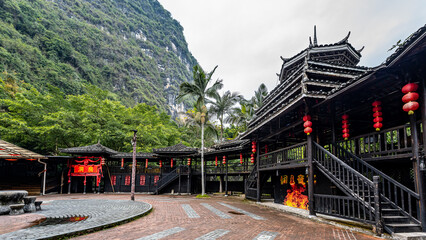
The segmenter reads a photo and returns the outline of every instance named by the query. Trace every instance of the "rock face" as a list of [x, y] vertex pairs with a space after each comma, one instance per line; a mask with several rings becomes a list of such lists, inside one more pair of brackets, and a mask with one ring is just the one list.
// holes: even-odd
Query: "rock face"
[[142, 102], [155, 105], [174, 114], [184, 106], [174, 102], [180, 82], [192, 80], [192, 67], [198, 63], [189, 51], [183, 33], [183, 28], [157, 0], [119, 0], [115, 1], [81, 0], [76, 1], [66, 0], [47, 1], [43, 0], [6, 0], [0, 2], [0, 53], [0, 71], [15, 72], [18, 79], [30, 83], [38, 89], [48, 89], [50, 84], [69, 94], [77, 94], [87, 91], [87, 84], [92, 84], [116, 94], [120, 100], [129, 105]]

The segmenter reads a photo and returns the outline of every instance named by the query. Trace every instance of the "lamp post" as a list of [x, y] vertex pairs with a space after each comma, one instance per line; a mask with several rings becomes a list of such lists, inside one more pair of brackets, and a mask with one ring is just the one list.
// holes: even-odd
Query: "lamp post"
[[134, 133], [132, 141], [133, 149], [133, 156], [132, 171], [131, 188], [131, 200], [133, 201], [136, 199], [134, 198], [135, 192], [135, 184], [136, 166], [136, 148], [137, 134], [137, 130], [132, 130]]

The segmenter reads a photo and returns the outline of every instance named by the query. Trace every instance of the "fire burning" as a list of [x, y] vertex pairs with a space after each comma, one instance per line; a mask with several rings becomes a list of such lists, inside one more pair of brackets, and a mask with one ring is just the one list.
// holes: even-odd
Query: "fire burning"
[[306, 189], [306, 184], [304, 181], [304, 176], [302, 175], [298, 175], [297, 179], [298, 183], [296, 184], [294, 179], [294, 175], [291, 175], [289, 185], [290, 183], [290, 189], [287, 190], [287, 195], [285, 199], [284, 200], [283, 204], [289, 206], [303, 209], [307, 210], [308, 208], [308, 196], [302, 194]]

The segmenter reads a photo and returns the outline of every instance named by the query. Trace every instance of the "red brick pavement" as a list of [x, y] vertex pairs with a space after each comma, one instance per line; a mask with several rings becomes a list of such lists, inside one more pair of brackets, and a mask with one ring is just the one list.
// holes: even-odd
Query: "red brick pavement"
[[[280, 234], [274, 239], [290, 239], [294, 240], [303, 239], [332, 239], [358, 240], [379, 239], [372, 236], [357, 232], [340, 228], [330, 225], [313, 221], [309, 219], [296, 216], [267, 208], [236, 198], [214, 197], [207, 199], [197, 199], [193, 196], [168, 196], [136, 195], [136, 200], [146, 202], [153, 205], [153, 210], [149, 215], [126, 224], [75, 238], [76, 239], [136, 239], [172, 228], [177, 227], [185, 228], [185, 230], [167, 237], [163, 239], [194, 239], [217, 229], [231, 230], [228, 234], [219, 239], [252, 239], [263, 231], [276, 232]], [[71, 195], [55, 195], [40, 197], [37, 199], [46, 200], [73, 199], [116, 199], [125, 200], [130, 199], [130, 195], [96, 194], [80, 195], [82, 194], [73, 194]], [[255, 214], [265, 218], [267, 220], [256, 220], [246, 215], [237, 215], [228, 212], [233, 210], [217, 203], [223, 202]], [[219, 210], [231, 216], [231, 219], [222, 219], [200, 204], [201, 203], [207, 203]], [[188, 204], [196, 211], [200, 218], [189, 218], [181, 206], [181, 204]]]

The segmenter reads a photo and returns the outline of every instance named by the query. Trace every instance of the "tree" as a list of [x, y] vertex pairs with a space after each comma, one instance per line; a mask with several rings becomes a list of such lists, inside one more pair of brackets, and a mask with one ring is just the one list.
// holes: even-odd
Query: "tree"
[[185, 82], [180, 85], [180, 89], [177, 98], [180, 102], [183, 98], [191, 96], [196, 98], [196, 106], [201, 106], [197, 113], [200, 117], [201, 125], [201, 169], [202, 195], [206, 194], [205, 193], [204, 178], [204, 126], [205, 120], [207, 113], [206, 103], [207, 97], [214, 97], [217, 93], [223, 86], [222, 80], [216, 80], [209, 88], [208, 85], [209, 85], [213, 74], [216, 70], [217, 66], [209, 73], [205, 73], [200, 66], [196, 65], [193, 69], [193, 83]]
[[210, 107], [211, 112], [216, 115], [220, 123], [220, 130], [221, 132], [220, 137], [220, 141], [223, 141], [223, 129], [224, 115], [227, 114], [231, 113], [232, 108], [238, 101], [238, 100], [242, 99], [242, 96], [235, 92], [226, 91], [222, 96], [218, 94], [214, 97], [215, 101], [211, 101], [209, 102], [213, 105]]

